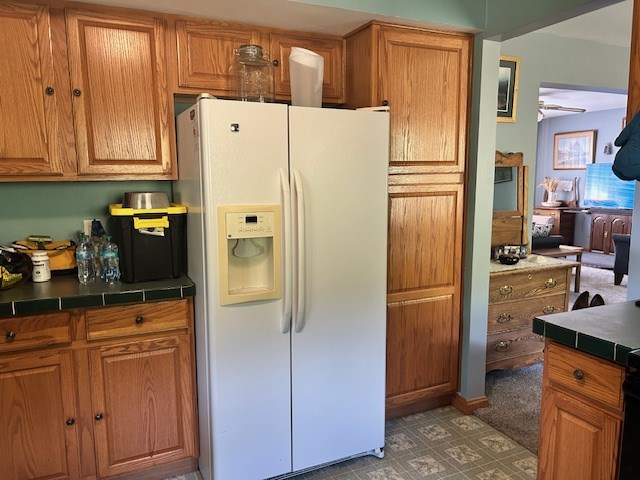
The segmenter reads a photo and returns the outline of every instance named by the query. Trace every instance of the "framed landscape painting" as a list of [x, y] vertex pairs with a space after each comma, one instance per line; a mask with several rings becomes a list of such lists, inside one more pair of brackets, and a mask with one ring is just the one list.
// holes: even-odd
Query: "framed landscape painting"
[[499, 74], [498, 81], [497, 114], [497, 122], [515, 122], [517, 101], [519, 72], [519, 57], [509, 56], [500, 56]]
[[554, 136], [554, 144], [553, 169], [585, 169], [587, 164], [594, 163], [594, 152], [596, 136], [596, 130], [588, 130], [575, 132], [557, 133]]

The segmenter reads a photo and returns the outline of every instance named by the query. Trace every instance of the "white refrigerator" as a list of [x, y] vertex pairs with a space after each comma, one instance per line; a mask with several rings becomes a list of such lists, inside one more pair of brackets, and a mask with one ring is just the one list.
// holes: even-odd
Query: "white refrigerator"
[[316, 108], [220, 100], [202, 94], [194, 106], [179, 115], [177, 120], [179, 180], [174, 183], [174, 200], [187, 206], [188, 275], [196, 284], [195, 319], [201, 472], [206, 480], [246, 480], [276, 477], [365, 454], [383, 455], [385, 391], [387, 212], [387, 178], [389, 143], [389, 112]]

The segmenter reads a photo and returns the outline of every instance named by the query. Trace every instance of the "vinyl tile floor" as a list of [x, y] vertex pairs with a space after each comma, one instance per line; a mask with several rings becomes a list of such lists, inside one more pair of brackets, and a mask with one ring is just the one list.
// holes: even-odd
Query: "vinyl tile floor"
[[[452, 406], [448, 406], [392, 420], [386, 421], [385, 456], [381, 459], [371, 456], [357, 458], [291, 477], [292, 480], [514, 480], [531, 480], [536, 478], [537, 459], [534, 454], [472, 415], [464, 415]], [[200, 480], [200, 476], [196, 473], [175, 477], [169, 480]]]

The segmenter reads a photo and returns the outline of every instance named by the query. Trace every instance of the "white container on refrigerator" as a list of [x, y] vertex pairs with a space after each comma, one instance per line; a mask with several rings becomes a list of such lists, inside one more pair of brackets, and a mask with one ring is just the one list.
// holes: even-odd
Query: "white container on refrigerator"
[[[300, 471], [362, 454], [381, 455], [384, 440], [387, 214], [387, 186], [389, 113], [312, 108], [220, 100], [202, 96], [193, 107], [179, 115], [177, 124], [180, 179], [174, 186], [175, 200], [187, 206], [188, 274], [196, 285], [195, 308], [200, 444], [200, 469], [206, 479], [262, 479]], [[219, 205], [281, 205], [282, 217], [282, 295], [277, 299], [220, 305], [218, 239], [216, 212]]]

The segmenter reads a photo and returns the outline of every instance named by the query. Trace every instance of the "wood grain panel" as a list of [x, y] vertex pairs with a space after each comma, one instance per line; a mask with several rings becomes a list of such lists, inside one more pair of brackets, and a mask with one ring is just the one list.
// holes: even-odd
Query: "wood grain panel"
[[186, 329], [188, 325], [188, 306], [187, 299], [159, 302], [155, 302], [86, 310], [86, 318], [87, 340], [97, 340], [181, 329]]
[[97, 448], [98, 470], [100, 476], [123, 474], [144, 468], [148, 468], [196, 455], [197, 451], [193, 434], [195, 423], [193, 405], [191, 401], [193, 390], [189, 348], [190, 344], [188, 335], [177, 335], [133, 343], [108, 346], [90, 350], [91, 372], [95, 382], [91, 397], [95, 412], [103, 415], [102, 419], [96, 421], [94, 428]]
[[564, 267], [548, 269], [540, 271], [528, 272], [523, 275], [506, 275], [496, 274], [491, 276], [489, 288], [489, 303], [494, 304], [499, 302], [503, 302], [527, 299], [533, 297], [549, 295], [562, 294], [566, 291], [571, 270]]
[[72, 88], [80, 94], [73, 97], [73, 108], [79, 169], [80, 174], [139, 174], [169, 178], [176, 173], [174, 162], [171, 157], [168, 95], [166, 79], [165, 42], [166, 19], [159, 16], [127, 14], [123, 12], [112, 12], [68, 9], [66, 13]]
[[49, 351], [43, 353], [0, 357], [0, 433], [0, 449], [2, 460], [2, 479], [67, 480], [79, 478], [76, 425], [66, 425], [67, 419], [75, 420], [76, 414], [74, 395], [74, 376], [71, 352], [62, 353]]
[[[0, 90], [2, 97], [0, 104], [0, 123], [2, 130], [0, 137], [0, 177], [16, 175], [24, 176], [49, 175], [60, 176], [63, 172], [63, 158], [59, 157], [57, 149], [60, 140], [57, 98], [68, 94], [68, 82], [65, 86], [65, 78], [57, 78], [54, 73], [54, 61], [52, 51], [52, 36], [47, 7], [43, 3], [3, 2], [0, 6], [0, 44], [3, 48], [0, 64]], [[48, 87], [52, 89], [51, 94], [44, 93]]]
[[0, 353], [4, 353], [49, 346], [67, 344], [71, 343], [71, 339], [70, 316], [69, 312], [59, 312], [59, 313], [25, 316], [17, 318], [0, 319]]
[[190, 88], [214, 92], [214, 93], [231, 95], [238, 89], [232, 82], [228, 71], [234, 61], [234, 51], [244, 44], [261, 44], [260, 33], [253, 29], [236, 24], [211, 20], [179, 19], [175, 24], [177, 48], [178, 75], [177, 84], [178, 88]]
[[618, 449], [622, 421], [589, 404], [550, 388], [545, 384], [543, 388], [543, 404], [540, 430], [541, 438], [538, 460], [538, 480], [576, 479], [585, 480], [616, 480]]
[[525, 327], [530, 329], [532, 319], [537, 316], [565, 311], [566, 294], [557, 294], [553, 295], [540, 297], [533, 297], [525, 302], [521, 301], [503, 302], [489, 305], [488, 324], [488, 333], [493, 333]]
[[508, 361], [521, 356], [531, 354], [536, 354], [538, 359], [542, 360], [543, 354], [543, 338], [539, 335], [532, 333], [530, 326], [517, 330], [513, 330], [487, 335], [487, 371], [499, 368], [503, 365], [508, 364], [512, 369], [513, 367]]
[[270, 34], [270, 46], [271, 60], [278, 60], [278, 65], [275, 69], [275, 94], [289, 98], [291, 91], [289, 57], [292, 47], [298, 47], [310, 50], [322, 56], [324, 60], [323, 75], [323, 86], [322, 97], [326, 102], [343, 103], [345, 96], [345, 79], [344, 75], [345, 67], [344, 41], [341, 37], [297, 32], [280, 32]]
[[391, 106], [391, 164], [398, 163], [420, 165], [428, 165], [431, 171], [462, 172], [465, 166], [467, 127], [467, 112], [469, 107], [470, 53], [471, 37], [462, 35], [430, 32], [384, 26], [380, 28], [380, 40], [378, 80], [378, 93], [380, 100], [387, 100]]
[[462, 236], [462, 185], [431, 186], [422, 185], [411, 187], [390, 187], [389, 208], [388, 294], [441, 287], [451, 288], [450, 292], [459, 287], [461, 254], [461, 243], [453, 240]]
[[[602, 403], [617, 410], [621, 410], [623, 402], [622, 385], [626, 374], [624, 368], [607, 361], [570, 349], [560, 347], [553, 342], [547, 346], [546, 358], [549, 360], [545, 367], [548, 379], [554, 387], [560, 386], [569, 389], [574, 393]], [[573, 373], [579, 370], [583, 374], [583, 378], [577, 379]]]
[[626, 115], [627, 124], [640, 109], [640, 1], [634, 1], [633, 7], [632, 30], [630, 52], [628, 95]]
[[455, 392], [457, 388], [458, 353], [459, 337], [458, 302], [454, 296], [442, 296], [412, 301], [389, 304], [387, 314], [387, 406], [392, 406], [421, 397], [442, 395]]

